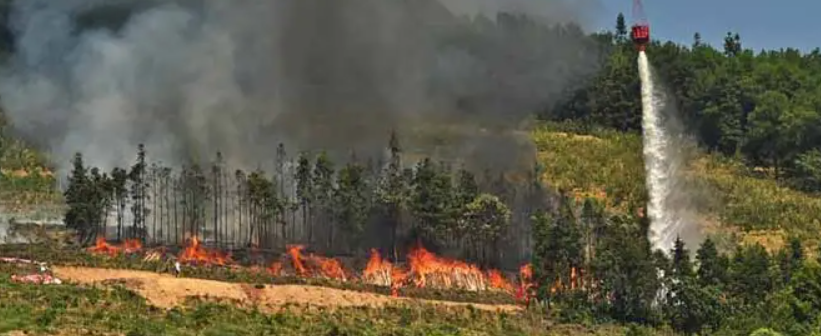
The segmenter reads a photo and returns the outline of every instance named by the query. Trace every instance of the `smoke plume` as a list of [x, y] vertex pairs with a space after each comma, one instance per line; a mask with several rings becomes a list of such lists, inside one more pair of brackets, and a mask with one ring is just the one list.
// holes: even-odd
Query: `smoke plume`
[[[381, 152], [392, 128], [406, 135], [431, 124], [482, 125], [493, 136], [483, 136], [472, 131], [454, 132], [449, 151], [486, 163], [505, 164], [498, 155], [521, 151], [516, 139], [500, 145], [498, 132], [514, 129], [526, 116], [550, 104], [574, 81], [595, 71], [596, 49], [577, 26], [549, 27], [583, 19], [590, 1], [486, 0], [424, 0], [402, 1], [366, 0], [279, 0], [273, 1], [171, 0], [22, 0], [13, 2], [10, 23], [14, 38], [14, 54], [0, 76], [2, 104], [17, 132], [49, 149], [59, 165], [65, 166], [73, 153], [82, 152], [90, 163], [107, 169], [132, 163], [138, 143], [144, 143], [153, 159], [174, 165], [187, 161], [210, 159], [219, 150], [230, 164], [248, 167], [273, 161], [277, 143], [282, 142], [292, 151], [324, 149], [346, 156], [352, 148], [367, 154]], [[534, 19], [523, 18], [515, 12], [528, 12]]]

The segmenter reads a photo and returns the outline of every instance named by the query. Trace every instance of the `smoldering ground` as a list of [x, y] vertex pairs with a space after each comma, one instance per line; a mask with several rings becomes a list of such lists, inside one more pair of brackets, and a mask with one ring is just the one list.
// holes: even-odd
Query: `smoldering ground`
[[[73, 153], [82, 152], [90, 163], [107, 169], [132, 163], [137, 143], [145, 143], [152, 158], [173, 165], [192, 159], [209, 159], [218, 151], [233, 165], [254, 166], [274, 158], [277, 143], [282, 142], [292, 151], [326, 149], [341, 156], [356, 148], [360, 156], [382, 152], [392, 128], [406, 134], [429, 124], [455, 124], [461, 127], [490, 129], [490, 138], [471, 131], [454, 133], [456, 140], [441, 145], [469, 160], [502, 166], [516, 160], [499, 160], [520, 153], [530, 156], [529, 147], [497, 135], [516, 128], [524, 117], [548, 105], [572, 84], [596, 71], [597, 50], [576, 26], [550, 27], [583, 19], [591, 1], [509, 0], [440, 0], [389, 1], [379, 0], [310, 0], [232, 1], [210, 0], [143, 1], [133, 0], [13, 0], [9, 20], [14, 38], [14, 53], [0, 76], [0, 99], [17, 132], [51, 151], [59, 165], [65, 166]], [[529, 11], [533, 19], [515, 15], [495, 16], [501, 11]]]

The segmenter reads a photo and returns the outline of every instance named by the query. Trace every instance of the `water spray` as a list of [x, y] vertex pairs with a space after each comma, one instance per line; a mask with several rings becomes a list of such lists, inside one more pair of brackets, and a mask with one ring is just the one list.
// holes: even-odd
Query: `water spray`
[[634, 0], [634, 17], [636, 21], [631, 30], [631, 38], [638, 51], [638, 66], [641, 83], [643, 146], [643, 155], [645, 160], [646, 182], [649, 194], [649, 200], [646, 213], [650, 218], [649, 239], [652, 249], [660, 249], [666, 253], [670, 250], [678, 224], [675, 214], [668, 209], [667, 202], [674, 187], [674, 167], [670, 152], [670, 138], [662, 114], [664, 102], [654, 85], [652, 70], [645, 49], [650, 40], [650, 28], [643, 11], [640, 0]]
[[672, 191], [674, 183], [671, 169], [672, 163], [668, 154], [671, 140], [665, 127], [661, 112], [664, 102], [658, 98], [653, 81], [651, 68], [645, 51], [640, 51], [638, 58], [639, 71], [641, 80], [641, 91], [643, 115], [642, 119], [643, 139], [643, 153], [645, 161], [646, 183], [649, 194], [647, 213], [650, 219], [649, 239], [653, 249], [660, 249], [665, 252], [669, 251], [674, 239], [675, 229], [678, 225], [673, 213], [667, 207], [667, 201]]

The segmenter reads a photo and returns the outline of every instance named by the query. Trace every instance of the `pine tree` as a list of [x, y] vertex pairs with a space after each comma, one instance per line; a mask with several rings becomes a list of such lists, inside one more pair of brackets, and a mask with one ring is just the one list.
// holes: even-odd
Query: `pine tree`
[[475, 200], [467, 205], [465, 211], [463, 220], [471, 224], [468, 224], [470, 235], [475, 236], [474, 241], [477, 242], [476, 247], [483, 246], [480, 253], [482, 262], [487, 266], [491, 263], [489, 252], [499, 251], [499, 241], [509, 225], [511, 213], [507, 206], [503, 203], [495, 196], [488, 194], [480, 194]]
[[314, 191], [315, 206], [321, 222], [325, 223], [327, 236], [327, 249], [333, 249], [334, 233], [333, 205], [332, 205], [334, 190], [334, 180], [335, 168], [327, 153], [323, 152], [317, 156], [312, 174], [312, 183]]
[[454, 195], [455, 199], [454, 209], [457, 212], [454, 216], [459, 217], [465, 211], [465, 207], [476, 199], [479, 194], [479, 189], [474, 175], [469, 171], [463, 168], [458, 171], [456, 190]]
[[279, 187], [278, 196], [279, 201], [282, 202], [282, 211], [279, 215], [278, 221], [281, 226], [281, 236], [284, 241], [288, 241], [286, 228], [287, 226], [287, 211], [290, 207], [288, 205], [288, 196], [285, 191], [286, 179], [285, 167], [287, 159], [287, 155], [285, 147], [283, 143], [279, 143], [277, 147], [276, 160], [276, 175], [274, 179]]
[[[534, 226], [534, 268], [541, 268], [539, 279], [541, 298], [550, 303], [562, 291], [571, 288], [573, 280], [571, 276], [572, 269], [580, 270], [584, 262], [583, 243], [583, 236], [572, 209], [572, 201], [564, 195], [560, 202], [558, 214], [552, 219], [544, 214], [534, 217]], [[556, 285], [561, 285], [555, 292], [551, 289]], [[536, 264], [537, 260], [541, 264]]]
[[[243, 229], [244, 227], [243, 222], [244, 214], [247, 214], [247, 210], [249, 206], [248, 203], [247, 179], [245, 173], [241, 170], [236, 170], [234, 174], [237, 188], [236, 192], [237, 198], [237, 228], [240, 239], [244, 238], [244, 233], [251, 231], [248, 229]], [[245, 217], [246, 223], [250, 223], [249, 217]], [[249, 237], [248, 241], [250, 241]]]
[[610, 219], [611, 223], [605, 227], [605, 231], [596, 248], [596, 258], [593, 264], [593, 278], [597, 279], [596, 296], [598, 304], [609, 311], [612, 318], [625, 322], [631, 322], [654, 323], [656, 316], [653, 306], [660, 286], [657, 270], [657, 263], [653, 257], [645, 233], [639, 226], [636, 219], [624, 216], [618, 216]]
[[417, 164], [414, 174], [413, 183], [413, 191], [410, 208], [416, 221], [416, 228], [428, 238], [433, 239], [443, 238], [450, 228], [452, 223], [451, 209], [452, 193], [452, 184], [450, 176], [443, 174], [428, 157]]
[[86, 245], [89, 237], [89, 229], [92, 224], [89, 214], [89, 206], [88, 202], [89, 198], [89, 183], [88, 170], [85, 166], [81, 153], [76, 153], [72, 162], [73, 167], [69, 179], [69, 184], [64, 194], [68, 209], [65, 215], [64, 221], [67, 227], [77, 231], [79, 235], [79, 240]]
[[117, 213], [117, 240], [120, 241], [123, 237], [123, 232], [124, 218], [127, 204], [128, 192], [127, 187], [128, 173], [123, 169], [118, 167], [113, 169], [111, 175], [113, 186], [113, 190]]
[[765, 248], [759, 244], [755, 244], [747, 247], [739, 247], [734, 256], [730, 268], [730, 288], [735, 297], [740, 298], [744, 304], [753, 304], [758, 302], [768, 293], [773, 289], [773, 278], [770, 269], [770, 257]]
[[693, 271], [689, 252], [686, 248], [684, 243], [678, 236], [674, 243], [674, 247], [672, 250], [672, 265], [671, 269], [673, 272], [673, 276], [679, 280], [683, 281], [684, 278], [689, 278], [693, 275]]
[[798, 272], [802, 266], [804, 261], [803, 248], [800, 240], [796, 237], [791, 237], [787, 248], [781, 250], [778, 255], [779, 263], [779, 267], [784, 285], [789, 284], [794, 273]]
[[132, 230], [137, 234], [139, 239], [144, 242], [146, 233], [145, 222], [148, 213], [147, 204], [147, 200], [148, 196], [146, 191], [148, 187], [146, 179], [147, 167], [145, 146], [141, 144], [138, 147], [137, 162], [131, 168], [129, 175], [129, 179], [131, 182], [131, 194], [132, 204], [131, 209], [133, 216]]
[[313, 226], [311, 222], [311, 211], [314, 198], [314, 187], [312, 181], [312, 171], [311, 162], [307, 154], [303, 152], [299, 155], [296, 175], [297, 189], [297, 196], [301, 205], [302, 213], [303, 225], [308, 234], [308, 242], [313, 242], [314, 237], [313, 230]]
[[619, 13], [617, 17], [616, 24], [616, 35], [617, 41], [622, 42], [626, 40], [628, 32], [623, 13]]
[[692, 49], [694, 49], [698, 48], [702, 46], [702, 38], [700, 33], [696, 32], [697, 33], [694, 33]]
[[353, 237], [354, 242], [358, 242], [368, 216], [367, 183], [365, 179], [365, 168], [361, 165], [352, 160], [340, 170], [337, 179], [337, 183], [338, 187], [335, 192], [334, 201], [335, 205], [334, 207], [336, 220], [349, 236]]
[[591, 263], [595, 256], [595, 243], [602, 231], [605, 223], [601, 209], [594, 199], [590, 198], [587, 198], [584, 203], [582, 208], [580, 221], [579, 221], [584, 239], [584, 258], [585, 262], [584, 269], [589, 272]]
[[558, 272], [552, 258], [555, 254], [556, 244], [553, 238], [552, 231], [552, 219], [545, 211], [539, 211], [533, 217], [533, 239], [534, 243], [531, 262], [533, 269], [533, 279], [537, 286], [537, 297], [550, 305], [552, 300], [550, 289], [558, 276]]
[[704, 241], [698, 251], [696, 257], [698, 261], [697, 277], [699, 282], [702, 287], [713, 286], [722, 286], [726, 283], [727, 275], [727, 261], [725, 257], [720, 255], [715, 245], [711, 239], [707, 237]]
[[[390, 158], [387, 166], [381, 174], [378, 184], [376, 195], [380, 207], [385, 211], [390, 228], [391, 235], [390, 244], [394, 260], [398, 261], [397, 240], [397, 232], [402, 223], [402, 215], [408, 205], [409, 199], [408, 199], [410, 183], [402, 167], [401, 157], [402, 151], [396, 131], [392, 131], [389, 142], [388, 148], [390, 152]], [[412, 171], [410, 175], [412, 177]]]
[[212, 163], [211, 172], [211, 189], [213, 192], [212, 206], [213, 216], [212, 220], [213, 224], [213, 236], [215, 244], [220, 245], [220, 221], [221, 215], [220, 211], [221, 207], [222, 183], [221, 179], [223, 174], [222, 173], [224, 163], [221, 151], [217, 152], [215, 161]]

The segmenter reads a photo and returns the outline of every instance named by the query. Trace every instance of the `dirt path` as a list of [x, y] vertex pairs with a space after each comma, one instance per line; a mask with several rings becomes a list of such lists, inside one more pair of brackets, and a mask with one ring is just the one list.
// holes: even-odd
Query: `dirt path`
[[286, 304], [311, 305], [325, 307], [350, 307], [357, 306], [380, 307], [399, 304], [416, 303], [455, 306], [472, 306], [479, 309], [494, 311], [519, 311], [521, 307], [510, 305], [475, 304], [393, 297], [384, 295], [321, 287], [297, 285], [267, 285], [261, 289], [255, 288], [254, 285], [189, 278], [177, 278], [170, 275], [141, 271], [72, 267], [53, 267], [53, 273], [64, 281], [83, 284], [98, 283], [113, 281], [124, 283], [126, 287], [135, 291], [144, 297], [153, 305], [164, 308], [169, 308], [182, 304], [187, 297], [196, 296], [205, 296], [213, 298], [236, 300], [248, 305], [253, 305], [265, 310], [273, 310]]

